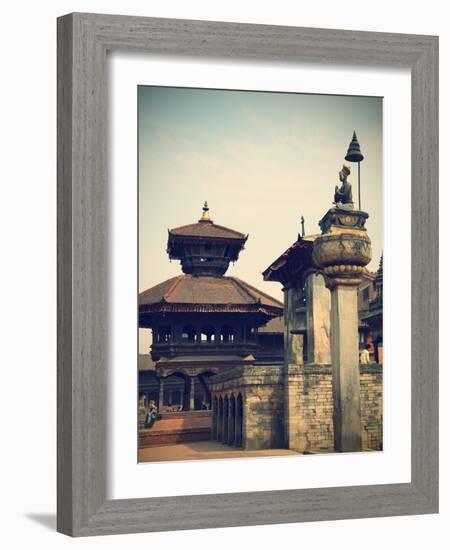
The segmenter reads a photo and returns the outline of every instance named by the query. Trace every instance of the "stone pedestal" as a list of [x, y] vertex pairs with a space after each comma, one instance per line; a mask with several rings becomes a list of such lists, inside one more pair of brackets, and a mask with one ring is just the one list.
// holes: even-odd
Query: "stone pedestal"
[[307, 305], [306, 316], [306, 322], [307, 362], [315, 364], [331, 364], [330, 334], [330, 291], [326, 286], [324, 278], [321, 274], [316, 273], [312, 273], [307, 277], [306, 284], [306, 301]]
[[363, 269], [371, 260], [371, 244], [364, 225], [368, 215], [363, 212], [334, 208], [329, 210], [320, 223], [322, 234], [314, 241], [313, 258], [316, 264], [322, 268], [326, 277], [327, 285], [331, 291], [332, 376], [334, 409], [333, 421], [334, 427], [334, 442], [336, 450], [345, 452], [362, 451], [361, 426], [359, 353], [357, 295]]

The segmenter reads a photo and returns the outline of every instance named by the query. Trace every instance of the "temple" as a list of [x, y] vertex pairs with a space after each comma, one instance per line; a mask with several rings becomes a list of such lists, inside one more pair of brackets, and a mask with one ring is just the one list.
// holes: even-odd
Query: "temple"
[[[283, 312], [282, 303], [236, 277], [224, 276], [230, 263], [237, 261], [249, 236], [214, 223], [210, 216], [208, 206], [205, 202], [202, 215], [198, 222], [169, 230], [167, 248], [168, 258], [180, 261], [182, 273], [139, 294], [139, 327], [151, 329], [152, 334], [151, 357], [141, 360], [140, 377], [140, 395], [145, 399], [145, 403], [154, 402], [161, 417], [152, 431], [142, 434], [143, 443], [190, 441], [209, 438], [211, 431], [211, 394], [208, 382], [210, 377], [231, 369], [271, 361], [282, 361], [282, 343], [279, 332], [271, 332], [270, 321], [279, 318]], [[267, 324], [265, 330], [260, 336], [257, 330]], [[173, 427], [172, 436], [163, 429]]]

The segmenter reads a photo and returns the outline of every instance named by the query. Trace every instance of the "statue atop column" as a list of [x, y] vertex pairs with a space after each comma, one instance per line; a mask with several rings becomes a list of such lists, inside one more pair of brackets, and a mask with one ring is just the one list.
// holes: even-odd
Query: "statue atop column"
[[334, 202], [337, 207], [345, 209], [353, 209], [352, 188], [351, 184], [347, 180], [348, 175], [350, 175], [350, 169], [347, 165], [343, 165], [341, 170], [339, 173], [339, 179], [341, 183], [341, 187], [335, 186]]

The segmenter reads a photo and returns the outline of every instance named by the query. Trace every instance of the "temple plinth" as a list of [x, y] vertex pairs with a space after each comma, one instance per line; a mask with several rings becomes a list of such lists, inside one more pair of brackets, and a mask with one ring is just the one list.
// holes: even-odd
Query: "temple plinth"
[[358, 321], [358, 289], [364, 269], [371, 259], [371, 243], [364, 226], [369, 214], [360, 211], [331, 208], [319, 222], [322, 234], [314, 240], [313, 256], [314, 262], [323, 269], [327, 285], [331, 292], [331, 339], [332, 361], [332, 378], [334, 401], [334, 442], [336, 450], [345, 452], [362, 451], [360, 392]]

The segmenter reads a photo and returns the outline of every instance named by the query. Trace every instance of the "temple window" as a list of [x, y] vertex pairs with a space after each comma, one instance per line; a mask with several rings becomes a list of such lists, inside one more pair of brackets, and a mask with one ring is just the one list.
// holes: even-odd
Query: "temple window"
[[181, 337], [183, 341], [188, 341], [193, 342], [195, 341], [196, 329], [195, 327], [191, 325], [186, 325], [188, 326], [183, 327]]
[[226, 343], [230, 343], [234, 341], [234, 332], [232, 327], [226, 325], [221, 327], [220, 336], [221, 342]]
[[215, 331], [213, 326], [209, 325], [202, 327], [201, 332], [201, 341], [204, 342], [211, 343], [215, 341]]
[[171, 326], [160, 326], [158, 332], [158, 341], [161, 342], [170, 342], [172, 338]]

